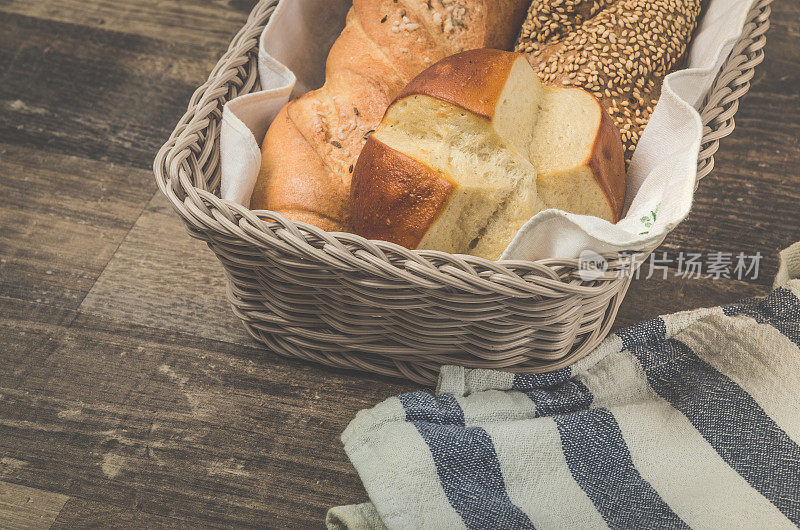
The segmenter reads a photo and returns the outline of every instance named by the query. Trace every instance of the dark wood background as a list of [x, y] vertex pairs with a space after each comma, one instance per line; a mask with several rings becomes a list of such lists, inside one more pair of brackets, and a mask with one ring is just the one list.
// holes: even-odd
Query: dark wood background
[[[150, 167], [155, 153], [183, 112], [191, 92], [203, 81], [255, 2], [241, 0], [0, 0], [0, 527], [149, 526], [230, 526], [319, 527], [330, 506], [364, 501], [367, 497], [337, 438], [355, 412], [415, 386], [406, 382], [334, 370], [275, 357], [252, 342], [226, 306], [221, 271], [208, 248], [190, 238], [155, 187]], [[715, 172], [701, 185], [691, 217], [669, 236], [663, 251], [763, 253], [760, 277], [754, 281], [662, 279], [636, 281], [618, 317], [618, 326], [667, 312], [717, 304], [767, 292], [777, 266], [777, 251], [800, 238], [800, 2], [776, 0], [766, 56], [739, 113], [735, 134], [722, 143]]]

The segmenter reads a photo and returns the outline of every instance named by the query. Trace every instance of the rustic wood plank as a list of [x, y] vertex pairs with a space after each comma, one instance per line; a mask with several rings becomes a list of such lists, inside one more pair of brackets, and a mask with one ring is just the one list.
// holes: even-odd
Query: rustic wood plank
[[0, 481], [0, 528], [5, 528], [23, 530], [45, 530], [51, 527], [68, 498], [63, 495], [44, 491], [15, 484]]
[[190, 237], [165, 197], [159, 193], [154, 196], [81, 305], [81, 311], [155, 328], [184, 332], [202, 337], [253, 346], [254, 342], [232, 311], [225, 295], [225, 282], [221, 266], [211, 250], [203, 243]]
[[75, 528], [145, 528], [149, 530], [186, 529], [192, 529], [197, 528], [197, 524], [192, 524], [184, 520], [146, 513], [136, 509], [128, 509], [113, 505], [82, 499], [70, 498], [63, 507], [50, 528], [54, 530], [71, 530]]
[[55, 303], [70, 308], [77, 308], [153, 194], [156, 188], [150, 172], [18, 146], [0, 144], [0, 242], [0, 295], [35, 301]]
[[[325, 368], [277, 358], [261, 350], [79, 314], [70, 320], [50, 306], [0, 298], [0, 342], [39, 356], [30, 362], [21, 351], [0, 364], [0, 453], [21, 462], [5, 480], [103, 504], [194, 523], [257, 526], [319, 526], [328, 506], [365, 500], [366, 496], [337, 438], [356, 412], [388, 397], [417, 387], [405, 382]], [[33, 328], [56, 343], [46, 353], [26, 342]]]
[[[0, 364], [0, 386], [19, 389], [28, 370], [48, 358], [62, 344], [60, 334], [70, 326], [76, 315], [75, 311], [57, 307], [51, 304], [27, 303], [0, 297], [0, 308], [12, 308], [16, 313], [1, 312], [0, 329], [4, 330], [0, 336], [0, 353], [2, 357]], [[3, 392], [0, 389], [0, 402]]]
[[660, 276], [655, 276], [649, 279], [634, 280], [623, 302], [614, 324], [614, 330], [632, 325], [641, 321], [676, 312], [727, 304], [746, 298], [767, 295], [770, 288], [754, 283], [724, 279], [683, 279], [670, 276], [666, 279]]
[[167, 43], [139, 36], [5, 13], [0, 22], [0, 142], [16, 145], [32, 145], [42, 150], [113, 162], [144, 169], [150, 169], [155, 154], [185, 110], [189, 97], [204, 80], [225, 47], [204, 48], [187, 44]]
[[0, 0], [0, 12], [77, 25], [139, 35], [153, 39], [180, 43], [200, 47], [226, 47], [235, 32], [239, 30], [257, 0], [194, 0], [190, 2], [174, 0], [96, 0], [89, 2], [82, 0], [51, 0], [47, 2], [33, 2], [29, 0]]

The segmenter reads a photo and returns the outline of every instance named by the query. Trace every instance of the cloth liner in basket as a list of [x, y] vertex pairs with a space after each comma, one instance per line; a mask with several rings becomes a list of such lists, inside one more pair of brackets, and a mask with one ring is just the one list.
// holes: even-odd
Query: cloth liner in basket
[[[311, 20], [335, 29], [326, 34], [331, 43], [343, 21], [345, 2], [261, 0], [204, 85], [192, 96], [188, 111], [154, 161], [156, 180], [194, 236], [207, 242], [224, 266], [232, 307], [253, 337], [277, 354], [431, 383], [442, 364], [537, 373], [564, 367], [590, 352], [608, 333], [631, 278], [628, 274], [688, 212], [696, 180], [710, 173], [719, 139], [731, 133], [739, 99], [748, 91], [755, 66], [762, 61], [771, 0], [711, 0], [689, 54], [689, 65], [700, 67], [672, 74], [631, 164], [630, 215], [615, 227], [601, 220], [549, 211], [538, 214], [518, 235], [505, 254], [515, 258], [496, 262], [432, 251], [411, 251], [387, 242], [368, 241], [354, 234], [330, 233], [268, 211], [252, 212], [243, 205], [250, 192], [247, 176], [257, 172], [260, 159], [258, 144], [270, 119], [288, 97], [321, 84], [321, 65], [330, 44]], [[573, 257], [587, 247], [605, 253], [609, 268], [587, 279], [579, 275], [580, 261]], [[309, 34], [314, 32], [314, 56], [308, 52]], [[294, 67], [293, 74], [275, 59]], [[522, 258], [547, 257], [533, 262]]]
[[[742, 32], [754, 0], [710, 0], [690, 46], [685, 69], [673, 73], [665, 79], [662, 95], [636, 151], [628, 172], [627, 214], [617, 225], [595, 217], [570, 214], [555, 210], [541, 212], [522, 228], [503, 255], [501, 259], [577, 258], [582, 251], [613, 252], [644, 249], [657, 245], [690, 211], [697, 176], [697, 158], [703, 134], [702, 120], [695, 108], [699, 107]], [[330, 46], [341, 31], [350, 2], [346, 0], [281, 0], [261, 37], [259, 49], [259, 77], [265, 90], [236, 99], [226, 104], [222, 125], [222, 197], [247, 205], [259, 170], [261, 157], [259, 148], [266, 126], [289, 99], [324, 83], [324, 64]]]

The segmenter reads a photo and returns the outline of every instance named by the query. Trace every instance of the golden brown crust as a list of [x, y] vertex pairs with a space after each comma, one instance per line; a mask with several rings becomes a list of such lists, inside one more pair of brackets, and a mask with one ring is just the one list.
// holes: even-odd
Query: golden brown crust
[[[321, 159], [288, 116], [287, 107], [283, 107], [265, 136], [262, 148], [262, 153], [290, 153], [292, 156], [264, 156], [254, 191], [251, 198], [250, 208], [254, 210], [267, 209], [277, 211], [295, 220], [311, 223], [326, 230], [335, 231], [348, 231], [350, 227], [349, 218], [349, 210], [346, 206], [349, 190], [342, 187], [330, 186], [331, 174], [324, 166]], [[271, 179], [265, 177], [276, 174], [297, 176], [289, 179]], [[318, 205], [314, 211], [307, 208], [310, 202]]]
[[363, 146], [366, 133], [377, 127], [387, 107], [409, 80], [440, 59], [464, 49], [483, 47], [512, 47], [530, 0], [459, 0], [427, 3], [416, 0], [355, 0], [344, 30], [332, 47], [326, 65], [326, 81], [324, 86], [289, 103], [282, 114], [271, 126], [262, 151], [262, 168], [251, 201], [255, 208], [275, 210], [293, 219], [320, 223], [338, 230], [349, 230], [349, 203], [351, 171]]
[[601, 113], [601, 121], [590, 156], [586, 163], [592, 172], [608, 201], [614, 216], [613, 223], [618, 222], [621, 218], [624, 206], [626, 187], [626, 174], [624, 150], [619, 132], [613, 121], [600, 102], [595, 99]]
[[397, 100], [414, 95], [424, 95], [462, 107], [480, 116], [490, 119], [494, 116], [496, 106], [506, 84], [514, 63], [523, 56], [517, 53], [488, 49], [478, 49], [464, 52], [443, 59], [414, 78], [400, 93]]
[[[367, 40], [361, 46], [372, 45], [381, 51], [387, 62], [396, 68], [407, 81], [424, 69], [452, 52], [447, 45], [436, 38], [438, 36], [419, 27], [413, 30], [401, 29], [394, 32], [392, 28], [407, 28], [403, 21], [402, 14], [409, 18], [409, 9], [399, 2], [370, 0], [372, 1], [354, 1], [353, 12], [359, 21]], [[419, 24], [416, 17], [412, 23]]]
[[481, 3], [483, 18], [483, 30], [480, 39], [476, 39], [461, 47], [459, 51], [480, 48], [487, 48], [509, 50], [513, 48], [531, 0], [496, 0]]
[[410, 249], [416, 248], [428, 230], [443, 212], [456, 184], [440, 173], [370, 136], [365, 145], [356, 165], [353, 177], [352, 196], [353, 222], [356, 233], [365, 237], [396, 243]]

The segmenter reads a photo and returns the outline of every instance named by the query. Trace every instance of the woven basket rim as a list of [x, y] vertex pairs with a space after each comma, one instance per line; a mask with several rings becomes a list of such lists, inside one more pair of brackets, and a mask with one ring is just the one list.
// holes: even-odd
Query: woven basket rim
[[[562, 259], [489, 261], [478, 257], [407, 249], [391, 243], [367, 240], [351, 233], [330, 233], [307, 224], [292, 221], [275, 212], [251, 210], [215, 195], [220, 183], [220, 123], [225, 102], [259, 88], [257, 68], [259, 37], [279, 0], [260, 0], [204, 84], [191, 97], [188, 110], [154, 160], [155, 179], [193, 237], [205, 241], [223, 265], [229, 301], [251, 335], [276, 354], [334, 366], [408, 378], [420, 383], [432, 383], [440, 364], [458, 364], [474, 368], [511, 369], [518, 373], [541, 372], [562, 368], [585, 356], [609, 333], [636, 269], [654, 249], [607, 255], [608, 271], [589, 281], [581, 279], [579, 259]], [[703, 138], [698, 159], [698, 181], [711, 172], [719, 140], [732, 132], [739, 99], [748, 91], [755, 67], [762, 61], [771, 0], [759, 0], [749, 14], [746, 24], [702, 106]]]
[[[220, 119], [224, 103], [257, 87], [257, 82], [244, 83], [242, 76], [246, 68], [257, 68], [258, 38], [279, 0], [262, 0], [251, 13], [246, 24], [235, 37], [206, 82], [192, 95], [188, 110], [156, 157], [154, 167], [157, 184], [191, 229], [214, 230], [230, 237], [240, 237], [244, 231], [254, 241], [268, 239], [285, 247], [289, 254], [346, 269], [359, 268], [388, 279], [395, 278], [435, 289], [436, 284], [489, 289], [490, 293], [510, 289], [518, 294], [547, 296], [548, 284], [555, 282], [569, 293], [588, 295], [602, 289], [605, 282], [618, 280], [617, 275], [586, 284], [567, 284], [547, 271], [558, 261], [564, 266], [575, 266], [577, 260], [517, 260], [491, 261], [479, 257], [424, 250], [410, 250], [388, 242], [368, 240], [355, 234], [327, 232], [309, 224], [290, 220], [277, 212], [266, 210], [254, 211], [218, 197], [202, 184], [206, 180], [189, 178], [202, 166], [203, 156], [218, 156], [218, 150], [208, 148], [218, 141], [219, 129], [208, 116]], [[763, 60], [764, 35], [769, 26], [770, 0], [760, 0], [752, 10], [740, 39], [731, 52], [704, 104], [701, 116], [704, 128], [698, 162], [698, 182], [712, 171], [719, 140], [732, 132], [739, 99], [748, 91], [754, 68]], [[649, 248], [631, 253], [646, 256], [662, 242], [658, 241]], [[197, 155], [197, 163], [192, 165], [190, 153]], [[621, 262], [621, 266], [631, 268], [631, 261]], [[619, 256], [611, 252], [604, 257], [611, 259]]]

